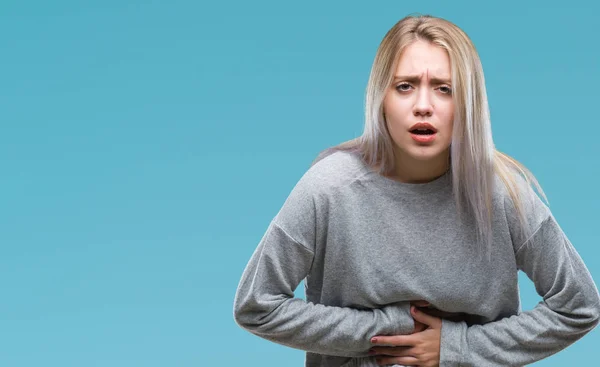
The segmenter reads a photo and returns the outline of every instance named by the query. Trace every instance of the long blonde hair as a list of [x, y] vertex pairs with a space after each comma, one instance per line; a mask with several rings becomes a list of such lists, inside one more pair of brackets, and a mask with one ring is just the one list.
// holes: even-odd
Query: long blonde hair
[[453, 190], [459, 217], [463, 218], [466, 211], [472, 215], [477, 226], [478, 240], [486, 245], [489, 261], [492, 243], [492, 196], [495, 174], [499, 176], [506, 188], [515, 207], [523, 235], [527, 236], [529, 230], [522, 204], [522, 193], [517, 182], [518, 174], [529, 184], [533, 183], [547, 202], [546, 196], [533, 174], [521, 163], [496, 149], [493, 143], [489, 110], [483, 70], [479, 56], [471, 40], [459, 27], [444, 19], [427, 15], [410, 15], [397, 22], [387, 33], [379, 45], [372, 67], [366, 91], [364, 132], [361, 136], [321, 152], [311, 165], [339, 150], [352, 151], [359, 153], [364, 162], [372, 167], [378, 167], [378, 173], [389, 176], [394, 170], [393, 142], [386, 126], [382, 105], [385, 94], [392, 82], [395, 69], [401, 53], [407, 46], [418, 40], [428, 41], [446, 50], [451, 61], [452, 85], [455, 110], [452, 141], [450, 150]]

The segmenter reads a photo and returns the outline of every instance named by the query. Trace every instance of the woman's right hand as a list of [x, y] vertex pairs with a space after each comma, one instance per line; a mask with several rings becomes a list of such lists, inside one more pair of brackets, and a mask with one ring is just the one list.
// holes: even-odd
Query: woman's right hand
[[[431, 316], [439, 318], [446, 319], [450, 321], [463, 321], [468, 315], [464, 313], [458, 312], [452, 312], [442, 311], [433, 306], [429, 302], [422, 300], [418, 300], [416, 301], [410, 301], [410, 304], [416, 306], [420, 310], [425, 313]], [[415, 332], [423, 331], [426, 326], [419, 323], [415, 319]]]
[[[414, 320], [415, 328], [414, 326], [413, 334], [416, 333], [423, 331], [423, 330], [427, 329], [428, 326], [416, 320]], [[420, 300], [416, 301], [411, 301], [410, 304], [415, 306], [419, 308], [423, 308], [428, 307], [431, 305], [429, 302], [423, 300]]]
[[413, 305], [417, 307], [427, 307], [431, 305], [428, 301], [422, 300], [418, 300], [416, 301], [410, 301], [411, 305]]

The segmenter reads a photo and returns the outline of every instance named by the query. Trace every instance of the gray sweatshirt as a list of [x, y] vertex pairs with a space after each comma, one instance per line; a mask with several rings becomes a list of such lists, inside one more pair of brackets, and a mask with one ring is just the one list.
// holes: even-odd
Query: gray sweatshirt
[[[280, 210], [272, 220], [243, 272], [234, 300], [234, 319], [241, 327], [267, 340], [306, 351], [306, 367], [377, 366], [373, 357], [368, 355], [371, 336], [409, 334], [415, 329], [409, 310], [409, 301], [422, 300], [430, 302], [434, 308], [453, 316], [442, 318], [440, 366], [523, 366], [558, 352], [582, 337], [596, 326], [600, 317], [600, 296], [589, 271], [547, 207], [524, 180], [519, 181], [526, 198], [524, 208], [533, 234], [527, 237], [519, 232], [516, 210], [498, 177], [493, 197], [493, 245], [490, 263], [479, 248], [472, 221], [458, 219], [452, 192], [451, 171], [433, 181], [422, 184], [403, 183], [378, 174], [363, 163], [357, 155], [347, 152], [336, 152], [310, 167], [296, 184]], [[533, 310], [522, 312], [518, 290], [518, 270], [523, 271], [534, 283], [541, 300]], [[294, 298], [294, 290], [304, 278], [306, 299]]]

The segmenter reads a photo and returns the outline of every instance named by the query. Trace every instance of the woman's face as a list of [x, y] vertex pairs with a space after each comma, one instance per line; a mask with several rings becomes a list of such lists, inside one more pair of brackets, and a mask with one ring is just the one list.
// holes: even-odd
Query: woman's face
[[[394, 75], [394, 79], [384, 98], [383, 107], [386, 118], [387, 127], [395, 144], [395, 154], [400, 157], [423, 161], [448, 158], [452, 135], [454, 108], [451, 86], [451, 69], [449, 57], [446, 51], [440, 47], [424, 41], [416, 41], [407, 47], [402, 53]], [[418, 123], [424, 123], [430, 125], [414, 126]], [[414, 131], [415, 126], [421, 131]]]

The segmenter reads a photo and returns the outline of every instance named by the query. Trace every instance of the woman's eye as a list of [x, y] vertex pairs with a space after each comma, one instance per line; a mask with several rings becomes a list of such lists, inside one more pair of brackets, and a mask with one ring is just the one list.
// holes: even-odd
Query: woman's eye
[[445, 86], [441, 86], [439, 89], [442, 93], [447, 94], [451, 94], [451, 90], [452, 91], [450, 87]]
[[404, 83], [400, 84], [396, 87], [399, 91], [407, 91], [411, 88], [410, 84]]

